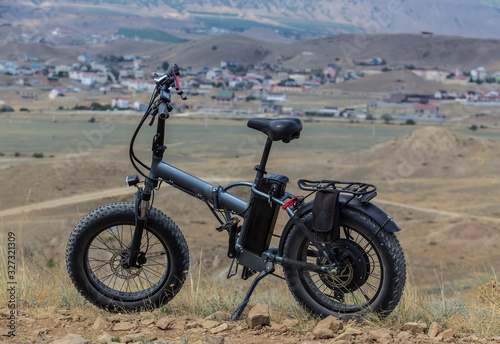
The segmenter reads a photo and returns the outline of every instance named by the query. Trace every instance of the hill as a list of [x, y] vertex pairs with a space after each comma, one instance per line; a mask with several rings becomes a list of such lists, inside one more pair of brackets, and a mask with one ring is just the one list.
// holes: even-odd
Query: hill
[[[397, 0], [389, 2], [382, 0], [316, 0], [278, 0], [270, 2], [263, 0], [246, 1], [230, 0], [225, 1], [213, 0], [187, 0], [183, 1], [169, 0], [144, 2], [143, 0], [59, 0], [56, 5], [45, 4], [41, 7], [39, 1], [20, 0], [14, 5], [1, 8], [3, 21], [8, 21], [37, 28], [39, 34], [55, 25], [67, 28], [97, 32], [127, 28], [183, 30], [209, 30], [213, 28], [242, 32], [250, 28], [261, 27], [280, 31], [284, 35], [292, 35], [299, 39], [332, 34], [361, 32], [378, 33], [417, 33], [423, 31], [431, 31], [438, 34], [488, 38], [500, 38], [497, 24], [500, 18], [499, 4], [498, 0], [442, 0], [438, 2], [431, 0]], [[49, 17], [50, 21], [29, 19]]]
[[[289, 44], [270, 42], [236, 34], [226, 34], [180, 43], [127, 40], [121, 40], [104, 44], [98, 44], [82, 46], [55, 45], [43, 43], [3, 43], [0, 47], [0, 58], [16, 58], [19, 52], [39, 55], [41, 59], [58, 58], [57, 63], [70, 63], [80, 54], [124, 55], [122, 54], [150, 55], [161, 61], [176, 61], [180, 66], [205, 67], [218, 67], [221, 61], [236, 61], [242, 64], [251, 64], [282, 61], [285, 68], [323, 68], [333, 63], [341, 68], [360, 68], [356, 64], [364, 60], [379, 57], [386, 61], [387, 67], [399, 69], [409, 65], [417, 67], [446, 69], [459, 68], [465, 71], [482, 66], [494, 71], [500, 69], [500, 62], [497, 58], [500, 54], [500, 40], [486, 40], [449, 36], [396, 35], [383, 34], [366, 36], [348, 35], [332, 36]], [[411, 84], [417, 82], [408, 72], [397, 76], [395, 73], [395, 80], [401, 79], [407, 81]], [[391, 85], [389, 89], [398, 88], [402, 85]], [[363, 43], [362, 48], [358, 43], [361, 39]], [[393, 77], [389, 73], [386, 77]]]
[[321, 92], [325, 90], [333, 89], [351, 92], [363, 92], [406, 93], [417, 93], [430, 94], [443, 87], [441, 83], [432, 81], [428, 81], [416, 75], [408, 70], [399, 70], [397, 71], [383, 72], [379, 74], [370, 75], [360, 79], [350, 80], [346, 82], [326, 85], [313, 90], [316, 92]]
[[200, 40], [174, 46], [170, 49], [164, 51], [163, 55], [167, 61], [178, 61], [178, 64], [184, 67], [190, 66], [195, 67], [202, 67], [209, 66], [214, 67], [220, 65], [220, 61], [236, 61], [243, 65], [254, 64], [267, 60], [270, 55], [279, 51], [286, 45], [283, 44], [266, 42], [238, 35], [223, 35]]
[[379, 57], [385, 60], [388, 66], [401, 67], [412, 65], [430, 68], [452, 68], [457, 67], [469, 69], [483, 65], [488, 68], [500, 69], [500, 63], [497, 58], [500, 53], [500, 40], [474, 39], [452, 36], [429, 36], [409, 34], [386, 34], [368, 35], [362, 36], [349, 34], [308, 40], [289, 45], [272, 55], [273, 58], [282, 55], [286, 57], [285, 66], [296, 66], [312, 68], [334, 63], [352, 65], [352, 62]]
[[469, 177], [480, 175], [485, 178], [489, 176], [496, 176], [500, 167], [500, 143], [482, 138], [461, 134], [445, 128], [431, 126], [419, 129], [405, 137], [389, 142], [376, 145], [367, 150], [352, 154], [340, 159], [338, 163], [350, 170], [349, 174], [351, 179], [381, 179], [385, 177], [416, 178], [429, 178], [442, 177], [446, 178]]

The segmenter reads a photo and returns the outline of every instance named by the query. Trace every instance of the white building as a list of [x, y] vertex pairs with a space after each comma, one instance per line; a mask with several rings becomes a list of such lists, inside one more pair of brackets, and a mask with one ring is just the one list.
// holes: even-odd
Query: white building
[[80, 80], [82, 84], [88, 86], [92, 86], [98, 82], [99, 78], [98, 74], [94, 73], [83, 73]]
[[112, 100], [111, 106], [114, 108], [123, 109], [129, 109], [130, 107], [130, 105], [129, 98], [120, 96], [116, 97], [115, 96]]

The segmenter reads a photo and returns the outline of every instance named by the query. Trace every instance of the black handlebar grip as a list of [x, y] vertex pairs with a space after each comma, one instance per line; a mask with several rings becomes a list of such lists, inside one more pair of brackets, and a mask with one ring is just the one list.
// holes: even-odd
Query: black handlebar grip
[[159, 117], [159, 118], [164, 119], [168, 118], [169, 116], [169, 114], [167, 108], [167, 104], [165, 102], [161, 102], [159, 108], [159, 113], [158, 111]]

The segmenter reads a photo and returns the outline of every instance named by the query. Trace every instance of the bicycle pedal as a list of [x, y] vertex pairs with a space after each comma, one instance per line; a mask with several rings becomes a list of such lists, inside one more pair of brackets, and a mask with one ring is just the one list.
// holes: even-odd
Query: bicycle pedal
[[231, 229], [236, 227], [240, 220], [237, 218], [233, 217], [227, 222], [216, 228], [217, 232], [221, 232], [225, 230], [229, 232], [231, 231]]

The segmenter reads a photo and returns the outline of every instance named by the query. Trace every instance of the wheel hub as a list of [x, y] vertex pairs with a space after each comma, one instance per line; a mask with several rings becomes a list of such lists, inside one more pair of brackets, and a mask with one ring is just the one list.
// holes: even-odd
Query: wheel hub
[[122, 279], [132, 279], [138, 276], [142, 271], [142, 267], [136, 267], [124, 268], [123, 263], [127, 258], [130, 253], [126, 250], [123, 251], [118, 251], [114, 253], [110, 260], [110, 267], [113, 273], [118, 277]]
[[[363, 285], [366, 281], [369, 275], [370, 265], [368, 257], [362, 247], [352, 241], [345, 239], [339, 239], [333, 243], [328, 247], [329, 257], [337, 266], [337, 274], [321, 274], [319, 275], [323, 283], [331, 289], [341, 293], [353, 292]], [[318, 257], [318, 265], [325, 265], [329, 263], [325, 257]]]

